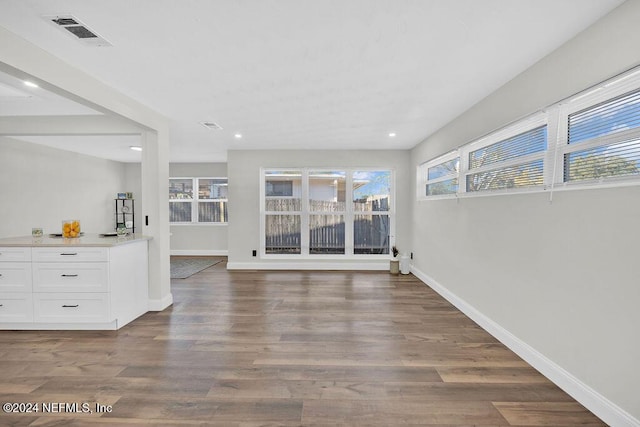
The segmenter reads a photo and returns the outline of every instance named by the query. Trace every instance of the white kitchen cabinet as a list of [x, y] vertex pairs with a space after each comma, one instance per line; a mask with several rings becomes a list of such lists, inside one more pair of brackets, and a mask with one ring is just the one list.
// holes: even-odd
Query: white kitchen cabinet
[[0, 322], [32, 322], [33, 320], [31, 254], [31, 248], [19, 247], [0, 247]]
[[133, 236], [122, 238], [99, 238], [95, 235], [76, 239], [66, 240], [45, 238], [32, 241], [30, 247], [25, 247], [30, 241], [24, 241], [21, 246], [1, 246], [7, 242], [20, 245], [15, 239], [0, 239], [0, 329], [118, 329], [148, 311], [148, 238]]

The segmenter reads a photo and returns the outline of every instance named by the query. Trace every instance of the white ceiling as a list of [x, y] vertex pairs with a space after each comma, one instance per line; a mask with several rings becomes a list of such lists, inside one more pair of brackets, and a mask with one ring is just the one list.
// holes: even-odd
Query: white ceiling
[[4, 73], [0, 73], [0, 116], [51, 115], [59, 115], [61, 110], [67, 115], [95, 115], [100, 113], [87, 107], [74, 102], [48, 91], [37, 88], [31, 88], [26, 86], [22, 80]]
[[[171, 119], [171, 162], [225, 162], [227, 149], [409, 149], [623, 2], [617, 0], [170, 0], [0, 0], [0, 25]], [[43, 15], [72, 14], [114, 46], [89, 47], [43, 19]], [[7, 105], [3, 96], [0, 115], [24, 114], [24, 99]], [[214, 121], [224, 128], [215, 132], [201, 125], [202, 121]], [[57, 111], [72, 110], [81, 106], [69, 105]], [[54, 143], [64, 147], [64, 137]]]

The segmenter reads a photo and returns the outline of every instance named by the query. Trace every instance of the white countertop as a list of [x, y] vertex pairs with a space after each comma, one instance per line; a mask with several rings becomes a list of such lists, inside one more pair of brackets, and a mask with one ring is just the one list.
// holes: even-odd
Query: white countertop
[[120, 237], [101, 237], [97, 234], [88, 234], [75, 238], [50, 237], [46, 235], [42, 237], [36, 238], [29, 236], [10, 237], [6, 238], [0, 238], [0, 246], [9, 247], [64, 247], [68, 246], [89, 247], [111, 247], [119, 245], [152, 239], [152, 237], [146, 236], [139, 234], [132, 234]]

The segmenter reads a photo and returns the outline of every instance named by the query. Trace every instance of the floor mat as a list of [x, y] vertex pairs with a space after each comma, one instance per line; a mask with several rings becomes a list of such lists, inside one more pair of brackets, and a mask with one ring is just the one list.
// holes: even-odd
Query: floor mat
[[221, 262], [223, 260], [210, 258], [200, 258], [181, 257], [177, 258], [171, 258], [170, 263], [170, 275], [171, 279], [184, 279], [189, 277], [192, 275]]

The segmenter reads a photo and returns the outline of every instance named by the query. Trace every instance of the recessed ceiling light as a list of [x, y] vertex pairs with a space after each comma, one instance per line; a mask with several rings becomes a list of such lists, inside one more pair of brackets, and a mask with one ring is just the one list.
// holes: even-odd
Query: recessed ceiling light
[[140, 152], [142, 151], [142, 147], [138, 146], [130, 146], [129, 148], [132, 150], [136, 151], [140, 151]]
[[238, 133], [234, 134], [234, 136], [236, 139], [240, 139], [242, 138], [242, 134]]
[[390, 137], [395, 137], [396, 135], [396, 133], [394, 132], [392, 132], [387, 135]]
[[36, 83], [29, 81], [24, 81], [24, 85], [33, 88], [37, 88], [39, 87]]

